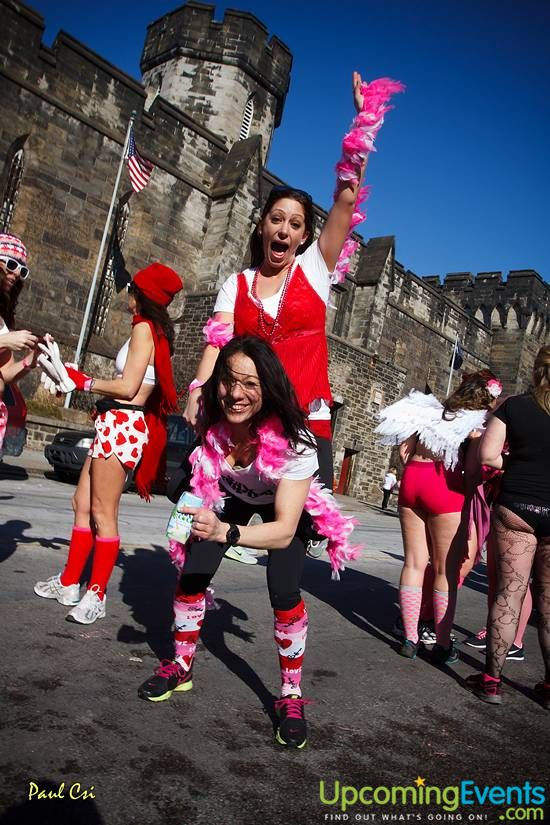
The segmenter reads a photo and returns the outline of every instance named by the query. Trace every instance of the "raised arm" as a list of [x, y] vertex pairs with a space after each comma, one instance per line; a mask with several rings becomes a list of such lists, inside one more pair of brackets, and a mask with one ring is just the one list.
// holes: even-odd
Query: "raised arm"
[[358, 244], [348, 237], [354, 227], [365, 219], [366, 215], [359, 210], [359, 204], [368, 197], [366, 190], [361, 190], [368, 155], [374, 148], [374, 140], [384, 121], [384, 116], [390, 107], [388, 103], [393, 94], [404, 90], [404, 85], [388, 78], [379, 78], [367, 84], [358, 72], [353, 72], [353, 95], [357, 114], [348, 133], [344, 137], [342, 145], [342, 157], [336, 167], [337, 175], [337, 183], [334, 195], [334, 205], [330, 212], [319, 239], [319, 246], [328, 268], [331, 272], [335, 272], [337, 279], [342, 281], [350, 267], [349, 260]]
[[[366, 159], [360, 166], [357, 180], [348, 180], [338, 177], [334, 199], [334, 204], [330, 211], [327, 219], [319, 238], [319, 247], [329, 270], [333, 272], [349, 230], [358, 194], [361, 188], [366, 166]], [[353, 93], [355, 108], [358, 113], [362, 110], [364, 97], [361, 90], [363, 83], [361, 76], [358, 72], [353, 72]]]

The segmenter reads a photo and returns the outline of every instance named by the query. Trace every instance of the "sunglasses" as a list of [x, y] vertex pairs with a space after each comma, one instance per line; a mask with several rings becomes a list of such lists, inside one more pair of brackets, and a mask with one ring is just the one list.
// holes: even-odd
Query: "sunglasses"
[[3, 262], [8, 272], [18, 274], [21, 280], [25, 280], [30, 274], [30, 270], [25, 266], [15, 259], [5, 256], [0, 256], [0, 261]]

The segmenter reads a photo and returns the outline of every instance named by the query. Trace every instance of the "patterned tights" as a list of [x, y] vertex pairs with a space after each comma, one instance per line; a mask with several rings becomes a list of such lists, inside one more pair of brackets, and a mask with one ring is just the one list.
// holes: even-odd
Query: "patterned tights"
[[486, 673], [493, 678], [499, 678], [509, 649], [513, 643], [519, 622], [521, 607], [527, 590], [532, 569], [534, 575], [533, 594], [535, 606], [538, 612], [538, 635], [545, 667], [545, 681], [550, 683], [550, 536], [537, 538], [534, 528], [515, 513], [503, 506], [497, 506], [493, 518], [493, 527], [495, 542], [496, 582], [496, 597], [490, 609], [488, 627], [488, 640], [486, 656]]

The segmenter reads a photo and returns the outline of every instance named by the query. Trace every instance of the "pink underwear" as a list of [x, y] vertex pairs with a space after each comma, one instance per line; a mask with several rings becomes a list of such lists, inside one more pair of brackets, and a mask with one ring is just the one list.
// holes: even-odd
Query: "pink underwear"
[[446, 469], [441, 461], [431, 462], [416, 461], [412, 460], [405, 466], [400, 486], [398, 504], [402, 506], [420, 510], [430, 515], [438, 515], [448, 513], [460, 512], [464, 504], [464, 495], [463, 476], [460, 466], [451, 471]]

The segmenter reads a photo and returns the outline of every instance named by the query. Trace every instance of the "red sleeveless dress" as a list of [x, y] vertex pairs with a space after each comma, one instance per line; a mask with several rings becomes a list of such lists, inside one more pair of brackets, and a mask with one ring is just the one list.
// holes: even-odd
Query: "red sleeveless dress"
[[[308, 281], [300, 266], [296, 265], [291, 276], [277, 321], [264, 311], [262, 321], [258, 304], [249, 294], [246, 278], [242, 271], [237, 278], [237, 295], [234, 312], [234, 329], [236, 335], [253, 335], [269, 342], [280, 359], [294, 388], [301, 408], [308, 416], [310, 403], [316, 399], [324, 399], [330, 403], [332, 398], [328, 377], [328, 349], [325, 331], [326, 305]], [[330, 420], [308, 420], [308, 425], [312, 432], [320, 437], [331, 438]]]

